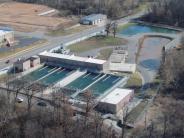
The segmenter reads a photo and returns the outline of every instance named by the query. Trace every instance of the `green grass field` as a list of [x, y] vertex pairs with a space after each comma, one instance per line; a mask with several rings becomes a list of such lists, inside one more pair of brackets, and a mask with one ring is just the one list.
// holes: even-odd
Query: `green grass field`
[[103, 47], [114, 46], [123, 45], [127, 43], [127, 40], [119, 38], [115, 38], [111, 36], [105, 37], [107, 36], [96, 36], [80, 42], [72, 45], [68, 47], [71, 51], [71, 52], [78, 53], [88, 51], [94, 49], [100, 48]]

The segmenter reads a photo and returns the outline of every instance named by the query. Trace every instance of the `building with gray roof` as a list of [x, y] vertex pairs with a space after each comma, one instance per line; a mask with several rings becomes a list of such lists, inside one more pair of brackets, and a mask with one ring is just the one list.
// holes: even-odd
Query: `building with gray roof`
[[103, 14], [93, 14], [86, 16], [82, 18], [81, 17], [80, 23], [86, 25], [97, 25], [103, 23], [105, 23], [107, 19], [107, 16]]

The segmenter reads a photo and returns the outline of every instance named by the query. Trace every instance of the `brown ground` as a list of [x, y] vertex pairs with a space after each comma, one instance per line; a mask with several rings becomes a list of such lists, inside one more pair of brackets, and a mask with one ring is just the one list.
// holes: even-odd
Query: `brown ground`
[[[29, 31], [33, 29], [56, 29], [60, 27], [67, 27], [73, 24], [73, 22], [71, 19], [65, 18], [53, 17], [53, 13], [49, 15], [43, 16], [39, 16], [38, 14], [51, 10], [53, 10], [52, 9], [46, 6], [33, 4], [29, 4], [14, 2], [8, 2], [0, 4], [0, 24], [5, 24], [16, 28], [14, 29], [20, 29], [24, 30], [25, 29]], [[58, 13], [58, 11], [55, 12]]]

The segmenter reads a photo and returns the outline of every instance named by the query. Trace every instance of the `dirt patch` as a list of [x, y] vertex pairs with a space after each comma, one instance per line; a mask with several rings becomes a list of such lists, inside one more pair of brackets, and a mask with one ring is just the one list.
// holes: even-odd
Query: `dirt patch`
[[53, 10], [53, 9], [46, 6], [33, 4], [29, 4], [14, 2], [8, 2], [0, 4], [0, 24], [4, 24], [13, 27], [15, 26], [15, 29], [19, 29], [23, 31], [25, 29], [29, 31], [33, 29], [56, 29], [62, 27], [67, 27], [74, 23], [73, 22], [71, 19], [67, 18], [62, 18], [54, 16], [54, 13], [57, 14], [58, 12], [57, 10], [53, 13], [42, 16], [38, 15], [40, 14], [48, 11]]

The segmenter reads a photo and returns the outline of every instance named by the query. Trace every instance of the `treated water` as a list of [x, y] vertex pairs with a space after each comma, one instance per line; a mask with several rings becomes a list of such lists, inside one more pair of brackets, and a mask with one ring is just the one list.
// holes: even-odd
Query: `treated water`
[[66, 86], [67, 88], [74, 89], [78, 89], [82, 90], [98, 79], [104, 74], [91, 73], [87, 73], [83, 75]]
[[31, 81], [35, 81], [43, 77], [48, 74], [48, 73], [54, 69], [55, 68], [50, 66], [46, 66], [41, 68], [37, 70], [36, 70], [25, 76], [24, 77], [25, 79], [29, 79]]
[[63, 68], [60, 69], [55, 72], [54, 72], [48, 76], [40, 80], [40, 82], [46, 85], [48, 85], [56, 83], [69, 75], [72, 71], [73, 70], [65, 69], [61, 69]]
[[121, 77], [114, 76], [110, 75], [107, 75], [107, 76], [100, 80], [89, 88], [92, 92], [92, 94], [96, 97], [100, 96], [101, 95], [106, 92], [106, 91], [112, 87], [123, 78]]

